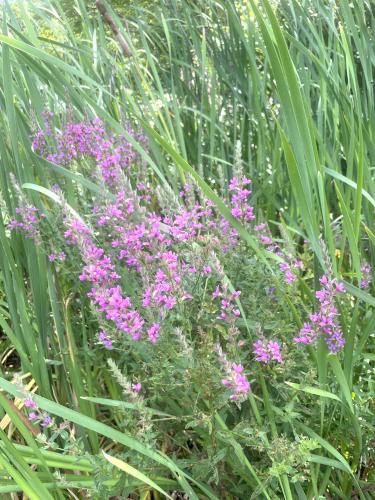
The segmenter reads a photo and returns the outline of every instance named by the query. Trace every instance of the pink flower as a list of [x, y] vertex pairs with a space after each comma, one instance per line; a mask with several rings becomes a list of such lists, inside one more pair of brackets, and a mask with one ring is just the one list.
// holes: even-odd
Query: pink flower
[[229, 186], [229, 190], [231, 193], [231, 212], [232, 216], [238, 219], [243, 222], [249, 222], [255, 219], [255, 216], [253, 211], [253, 207], [248, 203], [248, 199], [252, 191], [244, 187], [251, 183], [251, 181], [245, 177], [240, 178], [238, 177], [233, 177], [230, 182]]
[[244, 368], [241, 364], [231, 363], [227, 360], [226, 356], [218, 344], [215, 349], [219, 356], [219, 360], [226, 373], [227, 377], [221, 380], [221, 383], [231, 391], [230, 399], [233, 401], [244, 401], [246, 398], [250, 390], [250, 384], [246, 377], [243, 373], [244, 372]]
[[263, 338], [257, 340], [254, 344], [254, 349], [255, 359], [260, 362], [267, 364], [271, 361], [275, 361], [279, 363], [283, 363], [280, 346], [278, 342], [272, 340], [268, 341]]
[[320, 282], [323, 288], [315, 293], [319, 303], [319, 310], [315, 313], [309, 315], [309, 322], [304, 323], [303, 327], [294, 339], [295, 342], [308, 345], [314, 343], [319, 336], [323, 337], [329, 349], [333, 353], [337, 353], [344, 346], [345, 341], [341, 327], [337, 320], [338, 312], [335, 304], [336, 294], [345, 291], [343, 284], [334, 279], [330, 279], [326, 274], [320, 278]]
[[47, 415], [48, 416], [45, 416], [42, 420], [42, 421], [40, 425], [44, 427], [48, 427], [49, 426], [53, 423], [53, 419], [51, 417]]
[[30, 408], [33, 409], [37, 408], [37, 406], [35, 402], [30, 398], [28, 398], [24, 400], [24, 404], [26, 408]]
[[159, 337], [159, 332], [161, 327], [159, 323], [154, 323], [147, 331], [149, 340], [153, 343], [157, 343], [156, 342]]
[[361, 268], [362, 278], [360, 282], [360, 288], [365, 289], [369, 287], [371, 282], [371, 277], [372, 269], [369, 263], [366, 262], [362, 264]]
[[279, 265], [280, 270], [284, 276], [285, 282], [289, 285], [297, 280], [299, 271], [303, 268], [303, 264], [301, 260], [297, 259], [293, 256], [285, 252], [273, 238], [267, 224], [263, 223], [256, 226], [255, 225], [256, 237], [261, 244], [265, 246], [268, 251], [273, 253], [282, 259], [282, 261]]
[[101, 330], [98, 335], [98, 340], [107, 348], [105, 349], [109, 349], [109, 350], [113, 348], [113, 342], [111, 338], [110, 338], [105, 330]]
[[25, 237], [33, 239], [37, 244], [41, 244], [41, 235], [39, 226], [44, 214], [40, 214], [37, 208], [29, 204], [23, 203], [21, 207], [17, 207], [15, 210], [16, 213], [21, 220], [14, 219], [10, 221], [9, 226], [8, 226], [10, 230], [18, 230], [22, 232]]
[[135, 383], [137, 384], [132, 384], [132, 389], [135, 393], [139, 393], [141, 391], [142, 387], [141, 383]]

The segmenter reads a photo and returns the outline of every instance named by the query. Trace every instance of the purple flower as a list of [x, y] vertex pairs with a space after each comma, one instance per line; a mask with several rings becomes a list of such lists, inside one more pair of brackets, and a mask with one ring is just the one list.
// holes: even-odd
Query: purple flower
[[62, 262], [64, 262], [66, 258], [66, 256], [65, 252], [61, 251], [58, 255], [57, 257], [59, 261], [60, 260]]
[[143, 296], [143, 306], [147, 308], [164, 308], [163, 315], [168, 311], [174, 308], [179, 301], [187, 300], [188, 296], [181, 286], [182, 279], [180, 265], [177, 258], [177, 255], [172, 252], [158, 253], [156, 263], [158, 262], [161, 267], [157, 269], [153, 278], [146, 289]]
[[49, 416], [47, 416], [49, 415], [45, 416], [42, 420], [40, 425], [44, 427], [48, 427], [49, 426], [53, 423], [53, 419]]
[[133, 392], [138, 393], [140, 392], [142, 388], [142, 384], [140, 383], [135, 383], [137, 384], [132, 384], [132, 388]]
[[[137, 154], [130, 143], [122, 135], [107, 135], [100, 118], [96, 118], [90, 122], [68, 122], [62, 130], [58, 132], [53, 131], [50, 122], [50, 117], [45, 117], [44, 130], [41, 129], [35, 132], [33, 142], [33, 149], [39, 154], [54, 163], [68, 165], [82, 158], [91, 158], [105, 183], [110, 187], [114, 187], [121, 177], [121, 173], [129, 168], [137, 159]], [[144, 136], [136, 133], [128, 127], [128, 133], [141, 143], [145, 142]], [[56, 149], [51, 142], [46, 140], [46, 136], [53, 136]]]
[[226, 378], [222, 379], [221, 382], [226, 388], [230, 389], [231, 393], [230, 398], [233, 401], [238, 401], [240, 402], [245, 400], [250, 390], [250, 384], [245, 375], [243, 374], [244, 368], [241, 364], [231, 363], [227, 358], [220, 345], [218, 343], [215, 347], [215, 349], [218, 354], [220, 363], [222, 366], [226, 374]]
[[101, 330], [98, 335], [98, 340], [103, 344], [105, 348], [111, 350], [113, 347], [113, 342], [111, 338], [110, 338], [105, 330]]
[[147, 331], [149, 340], [153, 343], [157, 343], [156, 342], [159, 337], [159, 332], [161, 327], [159, 323], [154, 323]]
[[335, 303], [337, 293], [342, 293], [345, 289], [343, 285], [335, 279], [331, 279], [325, 275], [320, 278], [322, 289], [316, 292], [316, 297], [319, 302], [319, 309], [316, 313], [312, 313], [308, 316], [310, 321], [305, 323], [298, 336], [294, 338], [295, 343], [308, 344], [314, 343], [319, 336], [323, 337], [331, 353], [338, 353], [344, 345], [345, 341], [341, 327], [337, 319], [338, 313]]
[[215, 290], [212, 294], [212, 298], [215, 299], [221, 297], [220, 304], [220, 309], [218, 319], [227, 322], [232, 325], [235, 323], [236, 319], [241, 315], [240, 310], [236, 307], [235, 303], [235, 299], [240, 296], [241, 292], [239, 291], [234, 291], [233, 293], [229, 293], [226, 289], [221, 290], [218, 285]]
[[33, 206], [28, 204], [22, 200], [23, 202], [21, 206], [16, 208], [15, 211], [18, 216], [20, 220], [16, 219], [11, 220], [8, 226], [10, 230], [18, 230], [22, 232], [26, 237], [34, 240], [36, 244], [41, 244], [41, 235], [39, 227], [41, 221], [44, 217], [44, 214], [40, 214], [37, 208]]
[[282, 261], [279, 265], [280, 270], [284, 276], [285, 282], [289, 285], [296, 281], [298, 276], [298, 272], [303, 268], [303, 264], [301, 260], [295, 258], [291, 255], [287, 254], [280, 246], [278, 243], [273, 240], [272, 236], [267, 224], [263, 223], [258, 225], [254, 228], [256, 232], [256, 237], [261, 244], [265, 246], [268, 251], [273, 253], [282, 259]]
[[267, 364], [271, 361], [275, 361], [279, 363], [283, 363], [281, 352], [281, 348], [278, 342], [272, 340], [268, 341], [263, 338], [258, 340], [254, 343], [254, 347], [253, 351], [255, 355], [255, 359], [260, 362]]
[[300, 343], [304, 344], [309, 345], [315, 342], [318, 336], [318, 332], [316, 330], [310, 322], [305, 322], [303, 326], [300, 331], [298, 336], [294, 338], [295, 343]]
[[62, 251], [57, 254], [55, 253], [50, 254], [48, 257], [49, 262], [53, 262], [57, 260], [57, 261], [64, 262], [66, 258], [66, 256], [65, 252]]
[[83, 222], [78, 219], [73, 219], [68, 221], [69, 229], [64, 232], [64, 236], [67, 240], [68, 244], [76, 245], [80, 242], [84, 242], [86, 238], [88, 242], [89, 241], [87, 237], [91, 237], [91, 231]]
[[[71, 220], [67, 219], [69, 229], [65, 232], [65, 236], [69, 239], [70, 243], [77, 245], [80, 251], [83, 260], [85, 264], [80, 279], [82, 281], [87, 281], [91, 283], [92, 287], [88, 295], [96, 309], [104, 316], [106, 320], [113, 321], [116, 327], [120, 330], [129, 334], [135, 341], [141, 338], [144, 321], [139, 312], [133, 309], [131, 302], [129, 297], [124, 297], [120, 286], [114, 284], [120, 277], [117, 272], [110, 256], [106, 255], [103, 249], [95, 245], [92, 239], [91, 232], [84, 223], [76, 219]], [[108, 338], [103, 338], [103, 343], [108, 349], [112, 348], [112, 341]]]
[[369, 288], [369, 287], [371, 283], [372, 273], [372, 269], [370, 264], [366, 262], [364, 262], [361, 267], [361, 270], [362, 278], [360, 282], [360, 288], [363, 289]]
[[228, 378], [222, 380], [222, 384], [228, 388], [232, 391], [230, 398], [231, 400], [235, 400], [244, 399], [250, 391], [250, 384], [247, 379], [242, 373], [244, 369], [242, 365], [238, 364], [232, 363], [231, 369], [227, 370], [227, 374]]
[[36, 409], [37, 407], [36, 403], [30, 398], [28, 398], [24, 400], [24, 404], [26, 408]]
[[231, 212], [232, 216], [236, 218], [245, 223], [249, 222], [255, 219], [255, 216], [253, 211], [253, 207], [248, 203], [248, 199], [251, 194], [251, 190], [247, 189], [245, 186], [249, 185], [251, 181], [245, 177], [240, 178], [238, 177], [233, 177], [230, 182], [229, 187], [229, 191], [231, 194]]

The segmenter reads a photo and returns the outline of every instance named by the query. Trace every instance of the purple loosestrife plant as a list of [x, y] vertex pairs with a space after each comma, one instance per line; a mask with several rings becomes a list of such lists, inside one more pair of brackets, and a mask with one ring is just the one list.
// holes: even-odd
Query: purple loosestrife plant
[[[138, 156], [131, 144], [122, 135], [108, 135], [100, 119], [95, 117], [92, 121], [78, 122], [68, 121], [61, 130], [52, 130], [51, 120], [54, 114], [44, 114], [44, 129], [40, 129], [35, 132], [32, 145], [34, 150], [49, 161], [67, 166], [74, 162], [90, 159], [94, 162], [101, 177], [109, 187], [114, 187], [120, 179], [122, 171], [129, 169], [136, 160]], [[126, 126], [127, 132], [138, 141], [145, 144], [145, 137]]]
[[69, 218], [68, 214], [65, 214], [65, 224], [68, 228], [64, 234], [69, 244], [77, 245], [84, 264], [83, 271], [79, 278], [90, 283], [92, 287], [88, 295], [92, 303], [100, 314], [107, 320], [114, 323], [118, 330], [128, 334], [135, 340], [139, 340], [142, 337], [144, 321], [139, 312], [132, 307], [131, 299], [123, 294], [121, 287], [117, 282], [121, 276], [115, 271], [115, 267], [110, 256], [106, 255], [103, 249], [95, 245], [92, 239], [91, 230], [80, 221], [76, 219]]
[[249, 204], [248, 200], [251, 194], [251, 190], [246, 186], [249, 186], [252, 181], [244, 176], [242, 178], [234, 177], [231, 180], [229, 184], [229, 191], [231, 194], [231, 212], [233, 216], [241, 222], [248, 223], [254, 220], [255, 218], [253, 207]]
[[322, 286], [321, 290], [316, 292], [316, 297], [319, 303], [318, 311], [309, 315], [309, 322], [306, 322], [298, 335], [294, 339], [295, 343], [308, 344], [312, 344], [321, 336], [325, 341], [329, 349], [332, 353], [336, 353], [341, 350], [345, 343], [344, 336], [339, 321], [339, 314], [336, 305], [337, 295], [345, 291], [344, 285], [333, 278], [325, 275], [320, 278], [320, 282]]
[[[43, 428], [50, 427], [54, 423], [53, 418], [44, 411], [40, 411], [37, 405], [31, 395], [25, 397], [23, 403], [28, 412], [28, 419], [34, 423], [39, 423]], [[23, 386], [22, 389], [23, 391]]]
[[39, 246], [42, 244], [41, 225], [42, 222], [45, 218], [45, 214], [40, 212], [37, 208], [29, 203], [13, 175], [11, 175], [11, 181], [14, 187], [19, 206], [15, 208], [16, 217], [10, 220], [8, 226], [11, 231], [17, 230], [23, 234], [27, 238], [34, 240], [35, 244]]
[[105, 330], [101, 330], [98, 334], [98, 341], [103, 344], [106, 349], [111, 350], [113, 347], [113, 341]]
[[81, 446], [81, 438], [77, 438], [75, 431], [71, 423], [64, 420], [58, 424], [55, 418], [37, 405], [34, 393], [29, 392], [26, 386], [24, 386], [24, 377], [20, 374], [15, 374], [13, 381], [14, 384], [22, 394], [21, 400], [26, 411], [27, 417], [36, 432], [39, 428], [39, 433], [35, 438], [45, 449], [60, 450], [62, 445], [67, 453], [71, 453], [77, 456], [81, 456], [84, 452]]
[[262, 223], [255, 226], [255, 235], [257, 239], [268, 251], [273, 253], [283, 260], [279, 263], [279, 268], [284, 277], [285, 282], [289, 285], [297, 280], [299, 271], [304, 267], [302, 261], [289, 254], [284, 250], [280, 246], [272, 237], [271, 233], [267, 224], [266, 223]]
[[[79, 257], [79, 270], [76, 275], [91, 303], [97, 325], [93, 343], [103, 346], [102, 355], [125, 356], [134, 351], [140, 364], [123, 374], [116, 362], [110, 362], [111, 371], [123, 390], [125, 396], [142, 405], [143, 399], [152, 386], [158, 390], [169, 391], [172, 398], [174, 389], [186, 384], [197, 393], [229, 395], [229, 401], [244, 402], [251, 391], [247, 375], [249, 368], [245, 360], [250, 348], [248, 338], [244, 335], [239, 300], [249, 308], [248, 272], [245, 266], [257, 265], [256, 259], [246, 257], [238, 232], [217, 212], [211, 201], [205, 199], [190, 178], [178, 196], [166, 191], [167, 204], [159, 186], [154, 189], [146, 169], [140, 169], [139, 159], [132, 147], [123, 137], [108, 134], [99, 119], [77, 123], [70, 121], [58, 132], [48, 123], [43, 131], [36, 134], [33, 148], [51, 161], [67, 166], [77, 164], [83, 168], [89, 163], [91, 172], [104, 182], [106, 191], [90, 200], [90, 225], [70, 214], [60, 189], [53, 190], [61, 199], [65, 244], [48, 252], [51, 265], [71, 265], [76, 268], [75, 256]], [[279, 267], [288, 285], [296, 282], [303, 263], [273, 238], [267, 224], [255, 224], [255, 210], [250, 203], [250, 180], [239, 171], [229, 182], [227, 203], [232, 215], [256, 236], [261, 246], [280, 257]], [[344, 343], [334, 299], [341, 286], [323, 278], [322, 289], [316, 294], [320, 305], [318, 313], [312, 314], [295, 341], [299, 343], [311, 343], [322, 334], [332, 352], [337, 352]], [[288, 355], [279, 342], [259, 337], [252, 346], [255, 361], [272, 366], [279, 363], [285, 369], [284, 357]], [[41, 239], [38, 218], [31, 213], [31, 237]], [[158, 378], [163, 370], [168, 372], [168, 381], [161, 385]], [[162, 365], [150, 376], [153, 357]], [[223, 266], [232, 267], [231, 286]], [[194, 377], [200, 370], [204, 373], [204, 380]], [[149, 416], [144, 428], [152, 428]], [[215, 344], [218, 358], [211, 354]], [[143, 376], [138, 376], [143, 362]], [[190, 380], [198, 381], [194, 389]], [[132, 425], [136, 425], [136, 418], [131, 417]], [[137, 137], [136, 133], [129, 130], [130, 135]], [[180, 381], [174, 385], [174, 376]], [[30, 408], [37, 417], [36, 408]]]
[[254, 343], [253, 350], [255, 356], [255, 360], [265, 364], [269, 364], [272, 360], [278, 363], [283, 363], [283, 361], [280, 344], [276, 341], [268, 340], [261, 338]]
[[14, 219], [10, 221], [9, 226], [10, 230], [18, 229], [22, 231], [25, 236], [32, 239], [36, 242], [40, 242], [40, 230], [39, 228], [40, 218], [44, 217], [44, 214], [40, 214], [37, 208], [28, 204], [27, 206], [19, 207], [16, 208], [16, 213], [19, 219]]
[[241, 291], [238, 290], [231, 293], [228, 291], [226, 287], [221, 288], [218, 284], [212, 294], [212, 299], [220, 301], [220, 313], [218, 319], [225, 321], [229, 323], [234, 323], [241, 314], [234, 301], [236, 297], [240, 297]]
[[360, 287], [361, 289], [365, 289], [369, 288], [372, 280], [372, 269], [371, 265], [367, 262], [364, 262], [361, 267], [361, 270], [362, 278], [360, 282]]
[[[135, 341], [146, 340], [155, 345], [182, 308], [194, 308], [197, 301], [197, 283], [206, 279], [206, 294], [214, 307], [211, 321], [227, 329], [226, 341], [231, 353], [240, 352], [246, 344], [237, 325], [241, 313], [236, 303], [241, 294], [240, 290], [230, 292], [217, 252], [224, 257], [238, 247], [240, 241], [237, 232], [218, 214], [209, 200], [198, 200], [194, 184], [186, 184], [180, 194], [180, 203], [154, 211], [150, 210], [149, 204], [153, 194], [146, 182], [133, 183], [130, 167], [135, 160], [130, 148], [122, 142], [121, 154], [129, 153], [128, 162], [111, 153], [123, 139], [107, 136], [100, 121], [96, 120], [89, 123], [70, 123], [54, 138], [57, 152], [48, 146], [53, 127], [48, 126], [48, 137], [44, 143], [39, 135], [33, 147], [52, 161], [66, 165], [90, 157], [101, 168], [102, 176], [116, 199], [108, 201], [105, 196], [97, 198], [92, 209], [93, 227], [72, 216], [67, 209], [61, 190], [56, 188], [55, 193], [59, 195], [63, 209], [64, 237], [67, 245], [78, 250], [82, 263], [79, 280], [89, 285], [88, 296], [97, 314], [99, 327], [96, 340], [108, 350], [121, 345], [121, 334], [127, 334]], [[243, 175], [231, 178], [229, 205], [233, 216], [250, 228], [255, 216], [253, 208], [249, 203], [251, 192], [249, 188], [250, 180]], [[239, 363], [226, 363], [225, 385], [232, 390], [231, 400], [242, 400], [249, 390], [249, 384], [243, 373], [245, 368]], [[124, 293], [121, 282], [126, 268], [138, 285], [136, 294], [131, 296]], [[66, 253], [62, 250], [49, 253], [49, 261], [53, 263], [66, 261]], [[274, 348], [272, 360], [277, 360], [276, 346]]]
[[226, 356], [219, 344], [215, 346], [216, 353], [217, 352], [220, 364], [222, 367], [226, 376], [221, 382], [223, 386], [230, 390], [230, 400], [240, 402], [238, 403], [245, 401], [247, 397], [250, 390], [250, 384], [247, 378], [244, 374], [244, 368], [241, 364], [237, 364], [229, 361]]
[[74, 433], [65, 431], [71, 426], [71, 422], [64, 421], [58, 425], [53, 417], [43, 410], [41, 410], [33, 400], [31, 396], [27, 396], [24, 401], [24, 407], [26, 408], [28, 415], [28, 420], [35, 426], [40, 426], [40, 432], [36, 439], [42, 444], [43, 448], [54, 450], [60, 448], [62, 444], [57, 444], [58, 439], [64, 442], [65, 449], [76, 455], [82, 455], [82, 450], [79, 442], [74, 438]]

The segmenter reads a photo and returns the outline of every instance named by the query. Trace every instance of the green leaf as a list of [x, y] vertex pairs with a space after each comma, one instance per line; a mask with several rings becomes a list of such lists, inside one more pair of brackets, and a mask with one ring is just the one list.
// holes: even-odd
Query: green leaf
[[[171, 472], [176, 474], [181, 478], [192, 480], [210, 499], [217, 500], [217, 497], [210, 492], [205, 486], [194, 480], [180, 469], [175, 464], [172, 460], [165, 456], [160, 452], [153, 450], [132, 437], [127, 435], [89, 417], [40, 396], [35, 395], [33, 398], [38, 407], [52, 414], [77, 424], [78, 425], [107, 437], [115, 442], [118, 442], [129, 448], [142, 454], [162, 465], [168, 468]], [[4, 379], [0, 377], [0, 387], [14, 396], [22, 398], [23, 394], [17, 387]]]
[[303, 386], [303, 385], [287, 381], [285, 381], [286, 384], [296, 390], [304, 392], [310, 394], [315, 395], [326, 398], [333, 399], [337, 401], [342, 402], [340, 398], [336, 395], [330, 392], [311, 386]]
[[168, 500], [173, 498], [169, 495], [161, 488], [151, 479], [147, 476], [135, 468], [125, 462], [121, 460], [111, 456], [102, 451], [103, 455], [107, 461], [127, 474], [128, 474], [144, 483], [163, 494]]

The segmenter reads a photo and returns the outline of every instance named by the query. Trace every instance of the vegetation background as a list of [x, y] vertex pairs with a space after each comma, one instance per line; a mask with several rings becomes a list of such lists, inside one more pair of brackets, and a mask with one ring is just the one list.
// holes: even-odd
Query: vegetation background
[[[93, 3], [82, 0], [40, 0], [1, 3], [0, 154], [1, 215], [0, 220], [0, 320], [1, 334], [0, 494], [7, 498], [161, 498], [260, 498], [374, 498], [374, 398], [375, 326], [373, 284], [366, 291], [360, 287], [364, 260], [375, 266], [375, 193], [374, 2], [370, 0], [290, 0], [268, 1], [202, 0], [102, 1], [113, 27]], [[314, 293], [330, 260], [334, 275], [345, 283], [348, 297], [340, 312], [347, 345], [339, 355], [330, 355], [323, 342], [292, 359], [284, 373], [260, 368], [251, 398], [241, 408], [226, 406], [218, 411], [208, 411], [203, 405], [184, 422], [178, 392], [174, 398], [153, 400], [154, 410], [168, 414], [174, 424], [159, 427], [166, 433], [156, 447], [129, 432], [127, 413], [121, 381], [108, 367], [104, 354], [95, 348], [96, 324], [91, 320], [89, 303], [79, 304], [69, 276], [60, 280], [41, 249], [7, 228], [18, 202], [11, 173], [29, 201], [41, 210], [53, 210], [53, 184], [63, 183], [67, 203], [80, 213], [99, 188], [83, 170], [51, 164], [34, 152], [31, 145], [33, 132], [43, 125], [43, 111], [54, 111], [56, 128], [62, 128], [70, 112], [78, 121], [99, 116], [111, 132], [125, 134], [124, 123], [141, 125], [148, 137], [148, 148], [131, 140], [161, 190], [177, 194], [189, 174], [224, 215], [228, 184], [236, 163], [254, 183], [252, 202], [279, 241], [288, 242], [303, 257], [306, 268], [294, 297], [280, 287], [284, 305], [274, 328], [286, 337], [301, 326], [308, 311], [315, 307]], [[36, 404], [61, 422], [69, 422], [69, 432], [63, 426], [57, 434], [36, 431], [26, 418], [22, 386], [35, 394]], [[264, 289], [264, 262], [270, 260], [248, 230], [227, 217], [240, 233], [249, 255], [255, 255], [256, 264], [244, 281], [250, 290]], [[265, 301], [248, 317], [252, 332]], [[129, 359], [119, 357], [117, 364], [125, 372]], [[178, 427], [179, 432], [176, 446], [167, 445]], [[267, 300], [260, 292], [253, 299]]]

